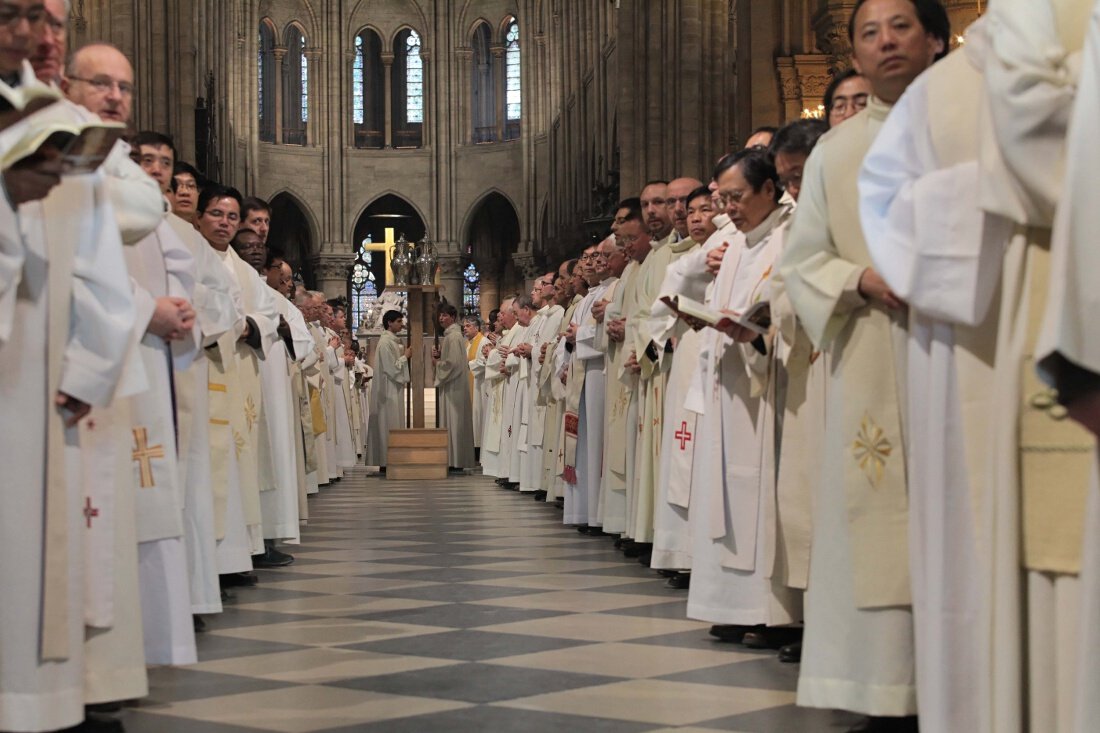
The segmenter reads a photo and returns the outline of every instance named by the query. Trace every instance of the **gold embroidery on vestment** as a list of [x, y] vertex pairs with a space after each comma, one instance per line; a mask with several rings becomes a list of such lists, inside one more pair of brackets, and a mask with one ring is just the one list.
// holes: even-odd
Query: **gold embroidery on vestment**
[[884, 432], [866, 412], [861, 422], [861, 428], [852, 446], [853, 453], [860, 467], [871, 482], [874, 487], [882, 480], [886, 461], [892, 452], [892, 446]]
[[132, 451], [132, 460], [139, 463], [140, 488], [151, 488], [156, 486], [152, 468], [151, 460], [155, 458], [165, 458], [165, 453], [162, 445], [148, 446], [147, 428], [132, 428], [136, 448]]

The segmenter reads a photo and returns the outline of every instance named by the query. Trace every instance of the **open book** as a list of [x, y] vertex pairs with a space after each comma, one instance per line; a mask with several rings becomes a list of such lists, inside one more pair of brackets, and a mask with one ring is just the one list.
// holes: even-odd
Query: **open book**
[[683, 295], [664, 296], [660, 299], [678, 314], [701, 321], [712, 327], [719, 328], [727, 324], [736, 324], [762, 335], [766, 335], [771, 324], [770, 305], [768, 301], [757, 302], [743, 312], [733, 313], [719, 311]]
[[44, 85], [31, 85], [12, 87], [0, 81], [0, 127], [5, 127], [39, 111], [44, 108], [61, 100], [63, 95], [56, 88]]
[[7, 170], [19, 162], [39, 154], [52, 158], [60, 156], [64, 175], [76, 175], [94, 172], [107, 159], [115, 145], [125, 132], [125, 126], [119, 123], [95, 121], [87, 123], [53, 122], [32, 126], [0, 159], [0, 169]]

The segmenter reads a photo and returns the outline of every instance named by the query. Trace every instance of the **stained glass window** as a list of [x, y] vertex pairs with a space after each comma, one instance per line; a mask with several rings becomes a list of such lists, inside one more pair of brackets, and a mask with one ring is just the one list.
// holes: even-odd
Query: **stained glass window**
[[308, 122], [309, 116], [309, 73], [308, 60], [304, 50], [301, 56], [301, 119], [303, 123]]
[[506, 91], [506, 120], [513, 121], [521, 119], [521, 73], [519, 32], [518, 23], [514, 21], [508, 27], [505, 39]]
[[475, 265], [471, 262], [463, 273], [463, 314], [476, 315], [480, 314], [480, 274]]
[[[371, 241], [369, 237], [361, 247], [350, 276], [351, 304], [350, 302], [351, 318], [349, 325], [353, 331], [358, 329], [363, 323], [364, 317], [372, 314], [372, 310], [378, 298], [378, 290], [375, 275], [373, 271], [373, 252], [366, 250], [365, 245]], [[366, 324], [370, 327], [376, 324]]]
[[353, 98], [353, 123], [362, 125], [364, 121], [364, 45], [362, 36], [357, 36], [355, 40], [355, 54], [353, 66], [353, 78], [352, 82]]
[[411, 123], [423, 123], [423, 62], [420, 54], [421, 46], [420, 35], [413, 29], [409, 34], [406, 43], [407, 62], [406, 73], [406, 122]]

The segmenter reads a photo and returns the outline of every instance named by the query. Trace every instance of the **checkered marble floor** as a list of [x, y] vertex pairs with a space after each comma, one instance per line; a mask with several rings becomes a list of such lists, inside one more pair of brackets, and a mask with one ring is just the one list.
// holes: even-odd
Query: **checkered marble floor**
[[311, 519], [290, 568], [261, 572], [258, 587], [236, 589], [237, 600], [222, 615], [207, 617], [209, 630], [199, 636], [199, 665], [151, 670], [151, 695], [123, 715], [130, 733], [307, 733], [557, 731], [624, 733], [670, 731], [804, 732], [846, 730], [854, 721], [828, 712], [803, 710], [794, 706], [797, 666], [710, 639], [706, 625], [685, 619], [686, 591], [670, 590], [656, 574], [616, 552], [609, 538], [588, 538], [561, 524], [561, 511], [474, 475], [437, 482], [397, 482], [375, 478], [361, 468], [311, 500]]

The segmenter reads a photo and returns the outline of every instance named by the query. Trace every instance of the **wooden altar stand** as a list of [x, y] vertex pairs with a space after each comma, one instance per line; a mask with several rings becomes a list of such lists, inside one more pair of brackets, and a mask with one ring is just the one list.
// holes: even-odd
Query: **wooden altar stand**
[[424, 315], [428, 310], [428, 301], [440, 288], [434, 285], [408, 285], [407, 289], [408, 297], [408, 329], [412, 351], [410, 366], [412, 401], [412, 428], [390, 430], [389, 437], [386, 478], [390, 480], [433, 480], [446, 479], [448, 468], [448, 430], [425, 427]]

